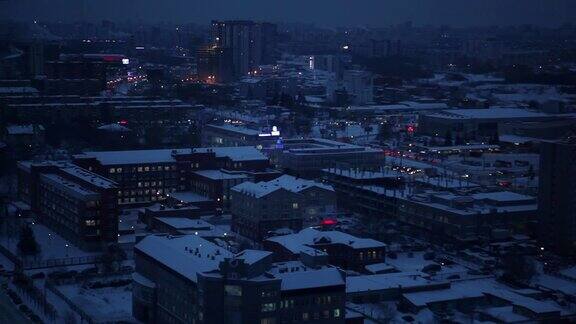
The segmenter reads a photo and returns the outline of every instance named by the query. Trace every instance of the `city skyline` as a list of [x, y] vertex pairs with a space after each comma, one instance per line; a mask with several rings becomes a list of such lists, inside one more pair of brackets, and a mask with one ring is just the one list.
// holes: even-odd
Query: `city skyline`
[[0, 3], [0, 19], [65, 21], [95, 21], [101, 20], [124, 21], [163, 22], [208, 24], [211, 19], [251, 19], [290, 23], [313, 23], [320, 26], [331, 27], [349, 27], [353, 26], [382, 27], [410, 21], [417, 25], [449, 25], [460, 27], [500, 25], [504, 26], [529, 24], [552, 27], [571, 22], [576, 18], [576, 3], [568, 0], [514, 0], [498, 1], [492, 0], [475, 2], [428, 0], [410, 0], [406, 1], [392, 0], [379, 1], [375, 0], [364, 0], [352, 6], [344, 0], [324, 0], [309, 2], [299, 0], [279, 3], [259, 0], [244, 2], [217, 0], [188, 2], [183, 0], [172, 0], [164, 2], [157, 2], [149, 0], [137, 1], [132, 0], [118, 1], [103, 0], [98, 2], [61, 0], [50, 1], [42, 0], [38, 1], [26, 0], [19, 1], [7, 0]]

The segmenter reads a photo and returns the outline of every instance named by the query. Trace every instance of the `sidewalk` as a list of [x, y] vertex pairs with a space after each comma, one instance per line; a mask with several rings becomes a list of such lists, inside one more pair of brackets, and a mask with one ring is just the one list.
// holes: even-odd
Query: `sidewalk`
[[0, 323], [28, 324], [32, 322], [27, 319], [19, 311], [6, 294], [4, 290], [0, 290]]

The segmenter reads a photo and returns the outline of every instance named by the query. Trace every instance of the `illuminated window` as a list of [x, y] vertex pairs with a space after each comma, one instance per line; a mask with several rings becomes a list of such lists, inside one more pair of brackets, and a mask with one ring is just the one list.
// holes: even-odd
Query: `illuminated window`
[[96, 221], [94, 220], [86, 220], [85, 222], [86, 226], [94, 226], [96, 225]]
[[242, 296], [242, 288], [241, 286], [233, 285], [225, 285], [224, 288], [225, 294], [229, 296]]
[[263, 305], [262, 303], [261, 311], [264, 312], [271, 312], [276, 310], [276, 304], [274, 303], [264, 303]]
[[341, 315], [340, 309], [336, 308], [338, 309], [334, 309], [333, 314], [334, 314], [334, 318], [339, 318]]
[[309, 319], [309, 314], [306, 312], [302, 314], [302, 318], [304, 321], [308, 321]]
[[275, 296], [275, 292], [274, 291], [264, 290], [262, 291], [261, 292], [261, 297], [271, 297]]
[[292, 203], [292, 208], [294, 209], [298, 209], [299, 205], [298, 207], [298, 203]]
[[113, 168], [112, 167], [109, 171], [109, 173], [115, 173], [116, 170]]

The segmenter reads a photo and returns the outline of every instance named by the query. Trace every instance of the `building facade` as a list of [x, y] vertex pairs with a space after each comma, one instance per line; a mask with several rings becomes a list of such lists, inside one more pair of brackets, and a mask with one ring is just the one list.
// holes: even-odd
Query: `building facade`
[[235, 255], [195, 235], [173, 236], [150, 235], [146, 237], [135, 246], [136, 272], [134, 276], [133, 301], [133, 315], [141, 321], [151, 323], [258, 323], [262, 324], [307, 322], [316, 323], [344, 323], [345, 283], [345, 276], [335, 268], [324, 266], [310, 267], [298, 262], [274, 264], [272, 253], [264, 251], [245, 250]]
[[277, 230], [284, 229], [299, 231], [305, 223], [315, 223], [324, 216], [334, 214], [336, 207], [336, 196], [332, 187], [309, 180], [300, 179], [285, 175], [271, 181], [258, 183], [246, 182], [234, 187], [231, 192], [232, 230], [244, 236], [254, 240], [261, 240]]
[[220, 169], [258, 171], [264, 170], [269, 166], [268, 159], [254, 147], [222, 147], [218, 148], [202, 148], [173, 150], [167, 149], [153, 150], [87, 152], [74, 157], [74, 163], [96, 173], [111, 179], [118, 183], [119, 189], [118, 203], [122, 205], [137, 204], [145, 204], [164, 200], [167, 194], [178, 191], [190, 190], [192, 185], [191, 180], [192, 175], [195, 171]]
[[279, 260], [298, 260], [302, 254], [318, 255], [327, 254], [329, 264], [341, 267], [344, 269], [362, 271], [366, 265], [381, 263], [385, 261], [386, 245], [376, 240], [356, 237], [343, 232], [335, 231], [322, 231], [311, 228], [307, 228], [297, 233], [288, 235], [276, 236], [266, 239], [263, 243], [264, 248], [275, 253]]
[[384, 154], [382, 150], [330, 140], [315, 138], [310, 139], [294, 139], [284, 140], [271, 150], [270, 154], [272, 162], [287, 173], [295, 176], [307, 178], [316, 178], [320, 176], [322, 169], [334, 167], [350, 167], [363, 168], [368, 170], [380, 168], [384, 162]]
[[233, 73], [235, 77], [239, 77], [246, 76], [256, 70], [260, 64], [272, 64], [276, 62], [276, 42], [277, 34], [276, 25], [268, 23], [263, 23], [248, 21], [234, 20], [236, 21], [212, 21], [212, 33], [213, 41], [216, 47], [227, 49], [231, 52], [233, 69]]
[[576, 143], [573, 139], [557, 142], [545, 142], [541, 143], [540, 159], [538, 224], [539, 230], [539, 238], [544, 245], [562, 254], [573, 254], [576, 249], [576, 187], [574, 181], [576, 174]]
[[18, 168], [19, 195], [22, 200], [30, 205], [32, 210], [37, 216], [38, 220], [75, 245], [85, 250], [103, 250], [108, 244], [117, 242], [118, 230], [118, 215], [117, 194], [118, 188], [115, 183], [92, 172], [66, 162], [46, 162], [42, 163], [20, 162]]

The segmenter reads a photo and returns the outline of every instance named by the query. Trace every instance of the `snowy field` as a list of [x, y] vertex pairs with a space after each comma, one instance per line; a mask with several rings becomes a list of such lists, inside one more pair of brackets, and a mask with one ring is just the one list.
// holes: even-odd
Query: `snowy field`
[[135, 321], [132, 317], [132, 303], [131, 305], [132, 296], [131, 285], [127, 285], [122, 287], [89, 289], [83, 288], [77, 285], [65, 285], [57, 287], [59, 290], [96, 321], [99, 322], [125, 321]]
[[[81, 257], [95, 255], [98, 253], [84, 252], [57, 234], [38, 222], [32, 222], [30, 225], [34, 233], [35, 238], [41, 250], [39, 255], [34, 257], [35, 259], [40, 260], [59, 259], [73, 257]], [[20, 255], [17, 246], [19, 239], [19, 235], [17, 234], [9, 238], [5, 236], [0, 238], [0, 243], [6, 248], [16, 255]]]

